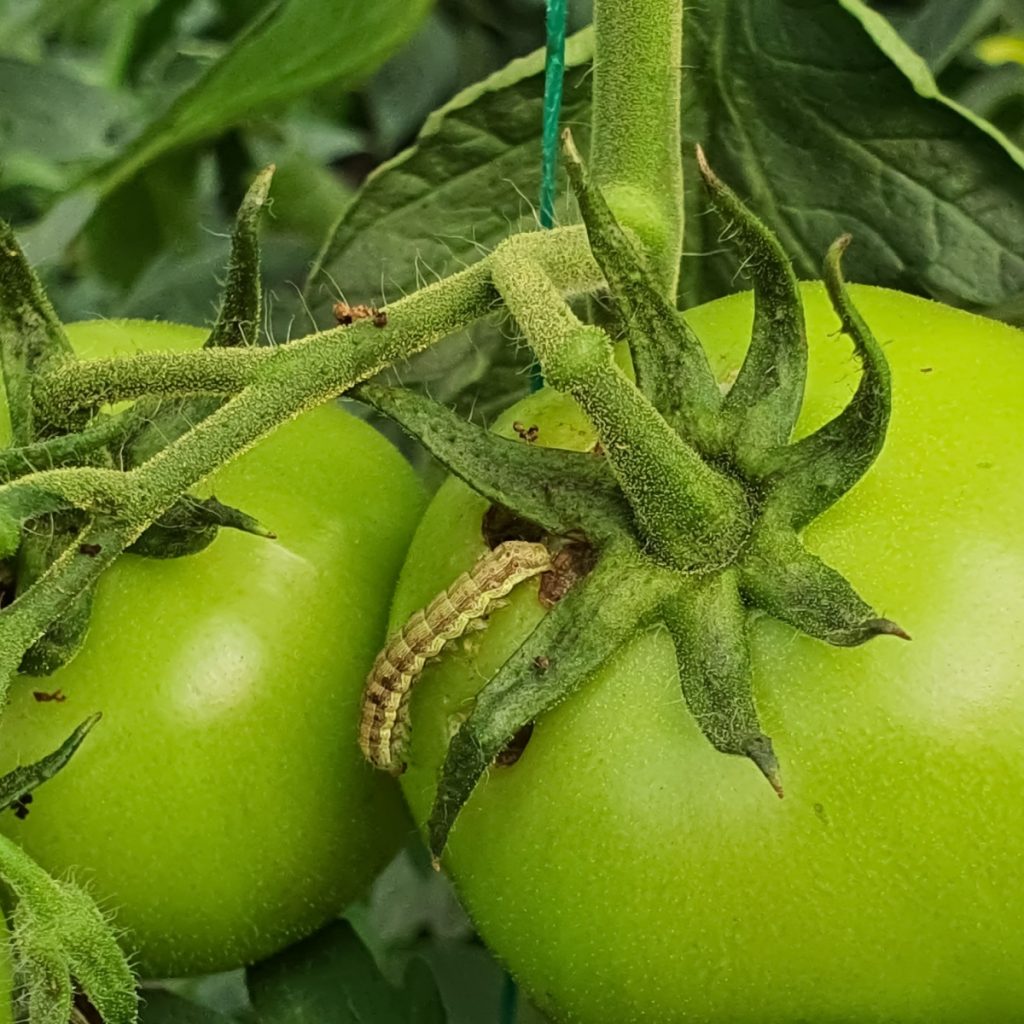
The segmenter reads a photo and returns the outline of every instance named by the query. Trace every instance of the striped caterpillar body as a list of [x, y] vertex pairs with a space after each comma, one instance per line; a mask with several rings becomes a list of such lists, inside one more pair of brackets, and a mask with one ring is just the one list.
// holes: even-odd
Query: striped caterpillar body
[[439, 655], [449, 642], [462, 636], [473, 623], [489, 613], [495, 602], [508, 595], [517, 584], [551, 568], [551, 554], [543, 544], [520, 541], [507, 541], [482, 556], [469, 572], [461, 574], [450, 587], [434, 598], [427, 607], [414, 613], [400, 630], [394, 633], [375, 661], [364, 688], [359, 735], [359, 743], [364, 756], [375, 766], [399, 775], [405, 768], [402, 753], [408, 734], [408, 701], [411, 689], [428, 660]]

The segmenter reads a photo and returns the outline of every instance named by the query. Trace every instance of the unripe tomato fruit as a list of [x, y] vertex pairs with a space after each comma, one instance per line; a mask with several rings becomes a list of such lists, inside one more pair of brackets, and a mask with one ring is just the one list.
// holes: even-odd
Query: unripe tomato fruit
[[[539, 721], [518, 763], [492, 767], [456, 823], [445, 862], [482, 936], [552, 1020], [580, 1024], [777, 1024], [859, 1022], [968, 1024], [1024, 1019], [1024, 479], [1024, 335], [1008, 327], [896, 292], [860, 287], [850, 293], [887, 353], [893, 373], [893, 418], [883, 453], [858, 485], [805, 532], [807, 547], [843, 574], [881, 614], [894, 616], [913, 636], [912, 644], [881, 637], [857, 649], [833, 649], [764, 616], [752, 624], [756, 700], [782, 766], [785, 797], [779, 801], [748, 761], [717, 753], [699, 731], [681, 697], [671, 640], [656, 630], [639, 635], [579, 691]], [[402, 786], [419, 824], [428, 816], [447, 741], [476, 692], [543, 614], [533, 580], [478, 633], [427, 671], [412, 699], [410, 765]], [[484, 551], [480, 522], [487, 502], [450, 480], [429, 507], [414, 540], [392, 607], [393, 627], [442, 588]], [[819, 284], [807, 284], [810, 381], [799, 432], [815, 429], [843, 407], [858, 381], [857, 365]], [[751, 297], [742, 294], [688, 312], [722, 380], [739, 366], [751, 325]], [[544, 391], [510, 411], [500, 425], [539, 426], [538, 443], [586, 450], [594, 436], [571, 400]]]
[[[53, 750], [88, 713], [103, 711], [103, 719], [64, 771], [38, 791], [24, 822], [6, 813], [1, 827], [52, 873], [73, 873], [111, 912], [144, 977], [218, 971], [262, 958], [318, 927], [356, 897], [396, 849], [409, 827], [397, 786], [362, 762], [355, 738], [362, 681], [382, 640], [393, 583], [423, 503], [422, 492], [410, 467], [380, 434], [332, 403], [288, 423], [207, 481], [215, 496], [254, 515], [278, 536], [274, 541], [226, 530], [202, 553], [168, 561], [125, 555], [100, 579], [86, 645], [72, 662], [48, 678], [19, 678], [0, 726], [3, 769]], [[84, 358], [198, 347], [206, 335], [196, 328], [158, 323], [96, 321], [67, 327], [78, 354]], [[36, 700], [32, 692], [58, 693], [62, 700]]]

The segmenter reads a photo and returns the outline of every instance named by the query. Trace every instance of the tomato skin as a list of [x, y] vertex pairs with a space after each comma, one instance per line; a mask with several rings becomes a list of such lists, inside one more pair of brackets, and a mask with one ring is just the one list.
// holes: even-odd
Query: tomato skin
[[[843, 573], [880, 613], [894, 616], [915, 638], [909, 645], [884, 637], [855, 650], [830, 648], [764, 616], [751, 623], [757, 702], [781, 762], [786, 795], [780, 802], [746, 760], [719, 755], [703, 737], [681, 699], [671, 641], [657, 629], [640, 635], [578, 693], [540, 719], [519, 762], [490, 770], [456, 824], [445, 863], [483, 937], [552, 1020], [580, 1024], [747, 1024], [1024, 1021], [1024, 801], [1024, 450], [1018, 431], [1024, 380], [1024, 334], [1004, 326], [895, 292], [859, 287], [851, 294], [884, 347], [893, 371], [894, 413], [885, 451], [856, 488], [806, 531], [807, 547]], [[447, 739], [477, 690], [542, 615], [534, 586], [525, 585], [487, 627], [426, 672], [413, 698], [410, 767], [402, 786], [419, 825], [426, 821]], [[483, 551], [479, 521], [487, 503], [450, 480], [428, 509], [414, 541], [391, 609], [394, 626]], [[857, 367], [819, 285], [804, 285], [812, 363], [800, 433], [817, 427], [842, 407], [857, 382]], [[750, 296], [734, 296], [688, 313], [721, 378], [739, 365], [750, 324]], [[502, 422], [540, 426], [540, 442], [587, 449], [594, 439], [570, 400], [544, 392], [511, 409]]]
[[[362, 680], [383, 638], [392, 585], [424, 499], [409, 465], [379, 434], [333, 404], [291, 421], [210, 481], [217, 497], [252, 514], [278, 535], [274, 541], [224, 530], [203, 553], [169, 561], [123, 556], [100, 580], [87, 644], [73, 662], [46, 679], [20, 679], [0, 726], [4, 764], [36, 757], [56, 746], [77, 722], [97, 709], [105, 716], [65, 771], [38, 791], [26, 821], [3, 815], [0, 826], [52, 872], [72, 871], [114, 915], [144, 977], [217, 971], [262, 958], [318, 927], [360, 893], [395, 850], [410, 827], [394, 781], [364, 765], [355, 740]], [[69, 334], [82, 356], [197, 346], [206, 333], [175, 324], [70, 324]], [[32, 691], [58, 691], [67, 699], [39, 703]]]

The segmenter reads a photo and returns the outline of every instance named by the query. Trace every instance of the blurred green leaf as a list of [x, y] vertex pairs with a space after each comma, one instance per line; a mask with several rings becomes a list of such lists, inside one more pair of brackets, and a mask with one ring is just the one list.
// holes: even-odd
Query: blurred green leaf
[[120, 75], [127, 83], [136, 84], [139, 80], [143, 70], [148, 63], [169, 41], [174, 39], [177, 23], [193, 0], [157, 0], [132, 18], [120, 58]]
[[974, 53], [982, 60], [990, 64], [996, 65], [1004, 63], [1011, 63], [1024, 64], [1024, 34], [1003, 33], [989, 36], [979, 41], [974, 48]]
[[415, 36], [396, 54], [383, 64], [367, 85], [365, 93], [367, 109], [380, 155], [389, 155], [416, 132], [429, 114], [456, 91], [459, 66], [459, 32], [436, 12], [431, 14]]
[[240, 121], [265, 115], [269, 110], [327, 83], [353, 82], [366, 75], [411, 34], [428, 9], [430, 0], [376, 0], [372, 4], [359, 0], [277, 0], [241, 34], [231, 47], [112, 163], [97, 172], [102, 191], [107, 192], [128, 179], [161, 154], [217, 134]]
[[148, 989], [142, 995], [139, 1024], [229, 1024], [235, 1019], [161, 989]]
[[[4, 154], [0, 168], [0, 187], [6, 188], [19, 182], [16, 169], [25, 167], [23, 160], [57, 169], [63, 165], [80, 165], [86, 162], [109, 157], [114, 150], [110, 137], [131, 107], [126, 98], [90, 84], [52, 64], [44, 65], [0, 57], [0, 153]], [[64, 187], [59, 177], [45, 183], [50, 187]]]
[[429, 972], [417, 967], [408, 974], [406, 987], [398, 991], [388, 983], [348, 922], [339, 921], [329, 925], [319, 933], [248, 970], [249, 991], [256, 1019], [261, 1024], [444, 1024], [445, 1019], [440, 997]]
[[[375, 171], [336, 225], [310, 275], [314, 310], [328, 310], [332, 297], [325, 286], [332, 277], [352, 302], [387, 301], [475, 260], [519, 226], [533, 224], [540, 163], [539, 132], [543, 94], [543, 51], [537, 51], [465, 90], [429, 117], [414, 145]], [[584, 85], [592, 52], [592, 34], [586, 30], [568, 40], [563, 122], [583, 127], [589, 107], [589, 89]]]
[[[497, 1024], [506, 978], [504, 971], [482, 944], [441, 940], [423, 944], [416, 948], [430, 968], [442, 993], [448, 1016], [447, 1024]], [[548, 1020], [526, 1000], [520, 992], [515, 1024], [544, 1024]]]
[[375, 880], [365, 900], [348, 908], [346, 915], [353, 923], [364, 941], [378, 957], [383, 957], [392, 949], [408, 949], [417, 939], [426, 934], [443, 939], [469, 939], [473, 933], [472, 926], [458, 902], [450, 881], [444, 874], [433, 870], [428, 856], [417, 841], [398, 855]]
[[[143, 169], [139, 174], [106, 198], [89, 218], [85, 234], [87, 265], [105, 279], [126, 286], [131, 284], [158, 253], [169, 250], [181, 262], [187, 262], [187, 255], [199, 233], [199, 214], [196, 193], [199, 153], [192, 148], [166, 154]], [[133, 230], [125, 231], [125, 225], [131, 225]]]

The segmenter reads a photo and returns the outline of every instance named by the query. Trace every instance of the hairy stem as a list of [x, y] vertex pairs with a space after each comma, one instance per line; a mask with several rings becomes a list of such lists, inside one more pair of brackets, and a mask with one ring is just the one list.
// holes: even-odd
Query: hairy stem
[[[299, 389], [308, 397], [294, 414], [344, 390], [382, 368], [407, 357], [492, 312], [498, 300], [490, 281], [492, 256], [388, 306], [388, 326], [381, 329], [366, 321], [313, 334], [280, 347], [207, 349], [181, 353], [143, 353], [130, 358], [69, 362], [38, 376], [34, 388], [35, 405], [43, 419], [56, 425], [69, 421], [77, 410], [153, 395], [169, 397], [196, 394], [235, 394], [261, 382], [300, 381]], [[594, 290], [601, 282], [601, 275], [589, 252], [582, 227], [516, 235], [506, 243], [536, 261], [556, 283], [562, 294]], [[353, 378], [349, 375], [356, 364], [368, 367]], [[268, 430], [282, 421], [271, 421]]]
[[44, 422], [62, 426], [72, 419], [76, 411], [110, 403], [153, 395], [176, 397], [195, 394], [235, 394], [255, 380], [261, 368], [275, 357], [278, 350], [273, 348], [231, 348], [172, 353], [141, 353], [129, 359], [114, 358], [64, 363], [56, 370], [39, 376], [33, 390], [37, 410]]
[[683, 0], [594, 0], [594, 17], [596, 34], [590, 167], [596, 184], [601, 187], [618, 220], [642, 239], [656, 280], [664, 297], [674, 305], [683, 239], [683, 188], [680, 127], [680, 103]]
[[[140, 466], [126, 472], [81, 468], [54, 471], [24, 478], [6, 491], [9, 496], [36, 491], [80, 508], [101, 508], [102, 512], [29, 589], [0, 613], [0, 702], [25, 650], [59, 617], [82, 588], [193, 486], [270, 433], [276, 426], [345, 391], [384, 368], [488, 314], [499, 301], [491, 278], [493, 256], [389, 306], [388, 325], [379, 328], [368, 321], [314, 335], [274, 350], [257, 362], [245, 362], [245, 350], [205, 350], [201, 358], [228, 356], [214, 365], [244, 367], [251, 377], [234, 397]], [[601, 276], [590, 254], [582, 227], [524, 234], [506, 243], [538, 266], [557, 286], [555, 294], [589, 291], [600, 285]], [[74, 369], [62, 367], [39, 386], [54, 409], [71, 406], [82, 394]], [[130, 359], [149, 373], [153, 363]], [[110, 402], [124, 395], [108, 392], [103, 397]], [[95, 381], [91, 370], [85, 368], [84, 379]], [[201, 374], [200, 363], [186, 364]], [[137, 384], [128, 372], [122, 379]]]

